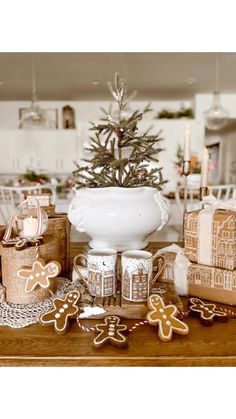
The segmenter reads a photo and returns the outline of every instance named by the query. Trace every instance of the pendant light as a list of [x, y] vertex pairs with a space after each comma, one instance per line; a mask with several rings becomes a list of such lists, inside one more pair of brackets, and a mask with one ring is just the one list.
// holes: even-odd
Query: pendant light
[[215, 89], [213, 93], [213, 102], [211, 108], [204, 112], [205, 122], [205, 126], [210, 130], [216, 131], [221, 129], [222, 128], [227, 124], [229, 116], [229, 111], [226, 109], [222, 107], [220, 99], [219, 83], [220, 65], [219, 58], [219, 54], [216, 54], [216, 62], [215, 85]]
[[32, 54], [31, 58], [32, 80], [32, 100], [30, 106], [25, 110], [22, 118], [20, 122], [20, 127], [28, 129], [43, 129], [47, 128], [47, 120], [45, 111], [41, 109], [39, 103], [37, 95], [36, 79], [35, 70], [35, 66], [33, 54]]

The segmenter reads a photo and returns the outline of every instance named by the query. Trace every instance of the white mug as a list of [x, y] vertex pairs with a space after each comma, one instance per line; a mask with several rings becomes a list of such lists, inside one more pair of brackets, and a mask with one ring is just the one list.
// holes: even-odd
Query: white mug
[[[86, 282], [88, 287], [89, 293], [93, 296], [100, 297], [104, 297], [114, 295], [116, 291], [116, 267], [117, 251], [113, 249], [105, 248], [107, 249], [92, 249], [87, 252], [87, 256], [82, 254], [77, 255], [74, 260], [74, 268], [77, 273], [82, 280]], [[83, 266], [77, 264], [77, 259], [82, 259], [86, 260], [87, 264], [87, 269]]]
[[[163, 262], [164, 260], [162, 256], [156, 255], [154, 256], [149, 252], [141, 250], [129, 250], [122, 253], [121, 257], [122, 271], [122, 297], [127, 300], [135, 302], [139, 302], [146, 301], [148, 298], [150, 290], [152, 285], [160, 274], [163, 268]], [[153, 279], [153, 261], [158, 258], [158, 259], [162, 260], [162, 265], [156, 274]]]

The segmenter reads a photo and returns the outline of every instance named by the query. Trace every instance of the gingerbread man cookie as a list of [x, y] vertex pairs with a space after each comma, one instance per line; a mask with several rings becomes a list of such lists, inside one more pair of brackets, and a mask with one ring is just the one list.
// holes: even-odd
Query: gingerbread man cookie
[[127, 345], [128, 341], [127, 337], [123, 335], [124, 334], [120, 332], [124, 332], [127, 331], [127, 326], [123, 324], [120, 324], [120, 319], [119, 317], [114, 315], [110, 315], [110, 316], [105, 317], [104, 322], [103, 324], [99, 324], [95, 326], [96, 330], [100, 332], [96, 337], [95, 336], [94, 343], [95, 347], [100, 347], [107, 343], [110, 343], [116, 346], [123, 347]]
[[218, 310], [216, 305], [212, 303], [206, 303], [201, 300], [202, 299], [196, 298], [190, 298], [190, 304], [189, 309], [192, 314], [195, 314], [199, 316], [200, 320], [203, 324], [208, 326], [212, 325], [214, 320], [224, 321], [228, 321], [227, 313], [226, 313], [222, 311]]
[[64, 299], [57, 298], [53, 301], [54, 309], [48, 312], [41, 315], [40, 320], [40, 324], [46, 325], [52, 323], [54, 324], [54, 329], [56, 332], [61, 334], [66, 333], [69, 325], [69, 318], [73, 317], [77, 314], [79, 309], [76, 304], [80, 297], [80, 292], [76, 291], [71, 291], [67, 293]]
[[151, 310], [147, 315], [147, 321], [152, 325], [158, 326], [158, 334], [159, 338], [163, 341], [170, 341], [174, 332], [181, 335], [186, 335], [189, 333], [189, 329], [187, 325], [181, 321], [176, 317], [178, 312], [177, 306], [171, 305], [165, 305], [163, 299], [158, 295], [151, 295], [148, 300], [148, 306]]
[[45, 265], [43, 265], [40, 261], [36, 260], [31, 267], [23, 267], [18, 270], [17, 273], [18, 278], [23, 279], [27, 279], [25, 287], [25, 292], [29, 293], [34, 290], [38, 286], [44, 288], [48, 288], [50, 284], [50, 278], [54, 278], [60, 273], [61, 269], [61, 265], [56, 261], [52, 261]]

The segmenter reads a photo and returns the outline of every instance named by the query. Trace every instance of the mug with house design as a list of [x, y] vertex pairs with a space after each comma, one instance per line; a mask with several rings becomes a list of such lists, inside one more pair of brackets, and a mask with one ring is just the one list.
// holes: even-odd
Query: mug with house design
[[[116, 292], [116, 264], [117, 254], [116, 250], [110, 249], [92, 249], [88, 251], [87, 255], [79, 254], [74, 260], [74, 267], [80, 278], [87, 284], [89, 292], [92, 296], [99, 297], [105, 297], [114, 295]], [[76, 261], [79, 259], [84, 259], [87, 263], [87, 267], [77, 265]]]
[[146, 251], [136, 250], [130, 250], [122, 253], [121, 261], [122, 265], [122, 297], [127, 300], [135, 302], [139, 302], [146, 301], [149, 295], [149, 291], [152, 284], [153, 261], [153, 257], [151, 253]]

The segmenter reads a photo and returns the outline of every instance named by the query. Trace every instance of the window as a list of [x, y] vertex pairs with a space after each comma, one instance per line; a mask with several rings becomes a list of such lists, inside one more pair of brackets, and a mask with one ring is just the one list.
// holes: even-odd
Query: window
[[222, 283], [222, 279], [223, 281], [222, 275], [218, 273], [218, 274], [215, 275], [215, 284], [217, 285], [221, 285]]

